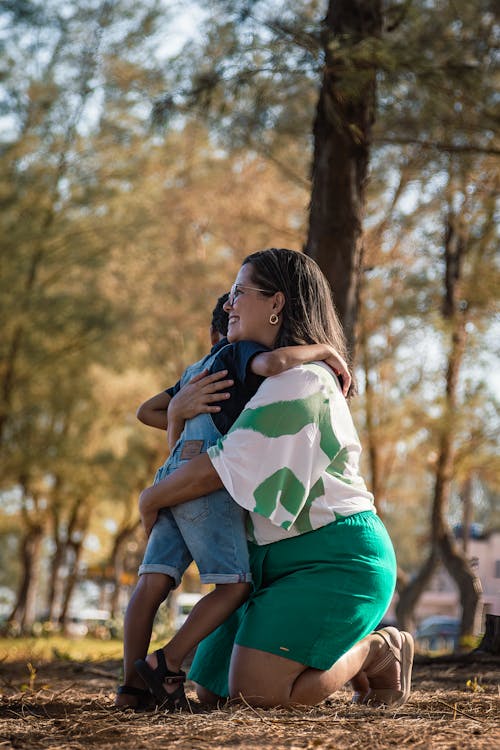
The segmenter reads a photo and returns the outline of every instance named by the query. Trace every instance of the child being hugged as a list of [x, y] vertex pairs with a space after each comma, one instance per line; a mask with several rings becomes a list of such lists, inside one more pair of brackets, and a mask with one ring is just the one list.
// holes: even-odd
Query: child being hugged
[[[147, 525], [148, 541], [137, 584], [127, 608], [124, 624], [124, 684], [118, 688], [115, 706], [143, 708], [148, 705], [152, 693], [157, 704], [168, 710], [179, 710], [187, 706], [184, 690], [185, 674], [181, 667], [185, 658], [198, 643], [216, 628], [247, 599], [251, 590], [251, 576], [245, 530], [245, 511], [235, 503], [224, 488], [174, 508], [163, 508]], [[270, 349], [267, 343], [269, 337], [264, 328], [260, 341], [239, 340], [230, 343], [226, 337], [228, 316], [223, 307], [231, 296], [226, 294], [219, 299], [213, 312], [210, 333], [213, 347], [208, 355], [186, 369], [176, 385], [154, 396], [139, 407], [137, 416], [144, 423], [167, 431], [170, 455], [155, 477], [155, 485], [177, 468], [215, 444], [230, 428], [265, 377], [275, 375], [296, 365], [315, 360], [325, 360], [342, 379], [344, 395], [349, 390], [350, 378], [346, 363], [329, 345], [317, 344]], [[193, 560], [198, 564], [201, 582], [215, 584], [215, 588], [198, 602], [181, 628], [163, 648], [146, 657], [151, 637], [153, 622], [159, 607], [171, 591], [179, 585], [185, 571]]]

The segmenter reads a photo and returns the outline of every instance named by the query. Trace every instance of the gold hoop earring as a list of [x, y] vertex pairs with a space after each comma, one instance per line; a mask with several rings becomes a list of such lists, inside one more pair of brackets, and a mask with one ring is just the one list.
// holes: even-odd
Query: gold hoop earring
[[275, 313], [273, 313], [270, 315], [269, 322], [271, 325], [277, 325], [279, 318], [277, 314]]

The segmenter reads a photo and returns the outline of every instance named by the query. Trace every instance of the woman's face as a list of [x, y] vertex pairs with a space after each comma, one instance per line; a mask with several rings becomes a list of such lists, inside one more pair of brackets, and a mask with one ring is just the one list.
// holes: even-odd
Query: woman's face
[[[251, 263], [246, 263], [239, 270], [228, 301], [224, 305], [224, 310], [229, 314], [228, 332], [227, 337], [230, 343], [246, 340], [252, 340], [272, 348], [281, 326], [281, 319], [280, 315], [284, 302], [283, 294], [279, 292], [271, 296], [266, 296], [256, 289], [257, 285], [252, 278], [252, 267]], [[278, 323], [274, 325], [270, 323], [270, 318], [273, 313], [279, 316]]]

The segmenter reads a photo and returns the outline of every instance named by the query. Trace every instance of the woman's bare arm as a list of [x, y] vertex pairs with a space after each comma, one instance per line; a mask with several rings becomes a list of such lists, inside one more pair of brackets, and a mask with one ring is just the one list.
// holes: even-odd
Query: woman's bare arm
[[178, 468], [171, 474], [157, 484], [146, 488], [141, 494], [139, 500], [139, 509], [143, 525], [148, 536], [156, 520], [158, 511], [162, 508], [174, 506], [190, 500], [195, 499], [220, 489], [223, 485], [208, 456], [206, 453], [195, 457], [185, 464]]

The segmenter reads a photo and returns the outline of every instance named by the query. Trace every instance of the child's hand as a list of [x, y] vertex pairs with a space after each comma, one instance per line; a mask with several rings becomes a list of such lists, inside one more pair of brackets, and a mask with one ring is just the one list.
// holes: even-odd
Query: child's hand
[[227, 376], [227, 370], [220, 371], [209, 375], [207, 369], [191, 379], [172, 399], [169, 405], [169, 418], [184, 420], [190, 419], [201, 413], [218, 413], [222, 408], [214, 403], [231, 397], [228, 392], [223, 392], [225, 388], [231, 387], [235, 381], [223, 379]]
[[325, 363], [334, 371], [341, 381], [342, 392], [345, 398], [349, 391], [352, 379], [346, 362], [336, 351], [333, 347], [330, 347], [331, 350], [329, 356], [324, 359]]
[[153, 527], [156, 522], [158, 514], [156, 510], [151, 510], [149, 506], [149, 502], [151, 491], [154, 487], [149, 487], [142, 492], [139, 498], [139, 510], [142, 524], [144, 528], [147, 537], [149, 537]]

